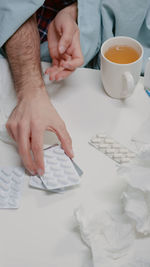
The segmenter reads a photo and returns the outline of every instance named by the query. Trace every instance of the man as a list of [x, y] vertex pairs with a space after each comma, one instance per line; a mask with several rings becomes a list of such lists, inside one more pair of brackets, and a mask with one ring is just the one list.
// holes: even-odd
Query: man
[[[44, 172], [43, 149], [43, 135], [45, 130], [49, 130], [55, 132], [61, 142], [62, 146], [69, 157], [73, 157], [72, 145], [71, 138], [68, 133], [64, 123], [53, 106], [46, 91], [41, 72], [40, 57], [40, 36], [42, 42], [45, 37], [47, 32], [49, 52], [52, 59], [52, 67], [48, 68], [47, 72], [51, 80], [59, 81], [65, 78], [69, 75], [79, 66], [83, 65], [83, 58], [80, 47], [79, 30], [76, 22], [77, 16], [77, 7], [75, 1], [53, 1], [47, 0], [42, 7], [35, 15], [35, 13], [17, 29], [17, 31], [6, 41], [4, 46], [11, 69], [18, 100], [17, 106], [15, 107], [10, 116], [6, 126], [11, 137], [17, 142], [19, 153], [26, 168], [33, 174], [37, 173], [41, 176]], [[60, 5], [62, 6], [56, 15], [57, 12], [48, 12], [50, 16], [48, 21], [45, 25], [45, 28], [41, 30], [42, 21], [40, 14], [43, 16], [42, 10], [48, 9], [52, 10]], [[39, 37], [38, 26], [41, 31]], [[42, 33], [44, 33], [44, 37], [43, 39]], [[30, 154], [32, 150], [33, 156]]]

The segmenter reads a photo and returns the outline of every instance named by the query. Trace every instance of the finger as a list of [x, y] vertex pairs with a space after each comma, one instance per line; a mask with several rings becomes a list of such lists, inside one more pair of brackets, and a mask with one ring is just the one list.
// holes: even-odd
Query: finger
[[71, 55], [69, 55], [66, 53], [65, 53], [60, 57], [63, 57], [61, 58], [65, 60], [63, 61], [70, 61], [71, 59]]
[[49, 79], [52, 81], [56, 80], [55, 79], [55, 75], [54, 74], [58, 72], [58, 67], [57, 66], [53, 66], [48, 69], [47, 70], [47, 74], [49, 75]]
[[25, 167], [30, 173], [34, 175], [36, 172], [36, 167], [34, 163], [34, 161], [31, 155], [30, 148], [30, 133], [29, 129], [21, 127], [18, 129], [18, 141], [17, 139], [19, 153], [23, 162], [23, 163]]
[[64, 70], [62, 71], [57, 74], [56, 73], [55, 79], [56, 81], [60, 81], [66, 78], [71, 74], [72, 74], [72, 71], [68, 70]]
[[51, 73], [51, 77], [50, 78], [54, 80], [56, 80], [57, 75], [63, 71], [65, 69], [62, 67], [57, 67], [59, 68], [55, 69], [56, 70]]
[[56, 75], [64, 70], [64, 68], [62, 67], [52, 67], [49, 71], [49, 79], [52, 81], [56, 80]]
[[[67, 23], [62, 23], [61, 27], [62, 31], [62, 37], [60, 39], [58, 47], [59, 53], [61, 54], [65, 53], [65, 52], [68, 48], [71, 45], [74, 33], [76, 29], [77, 28], [75, 28], [73, 23], [70, 23], [70, 19], [68, 25]], [[57, 25], [56, 23], [56, 27], [57, 29]], [[67, 26], [65, 25], [67, 24]]]
[[[72, 55], [71, 59], [68, 61], [63, 62], [64, 64], [63, 66], [69, 69], [76, 69], [78, 67], [82, 66], [84, 62], [84, 60], [80, 45], [80, 42], [79, 31], [76, 31], [76, 32], [73, 37], [72, 45], [68, 48], [67, 53], [67, 54]], [[66, 63], [66, 67], [65, 65]]]
[[52, 62], [52, 66], [59, 66], [59, 60], [55, 58], [54, 58]]
[[50, 67], [46, 70], [47, 74], [50, 74], [52, 71], [53, 70], [57, 69], [59, 67], [57, 66], [52, 66]]
[[71, 64], [69, 63], [71, 62], [61, 60], [60, 66], [64, 68], [65, 69], [72, 71], [73, 71], [77, 68], [75, 67]]
[[44, 174], [44, 163], [43, 146], [43, 132], [42, 130], [34, 129], [36, 128], [32, 129], [31, 138], [31, 146], [35, 162], [36, 166], [36, 170], [38, 174], [39, 176], [40, 174], [40, 176]]
[[45, 74], [49, 74], [50, 70], [55, 67], [58, 67], [59, 65], [59, 61], [57, 59], [53, 59], [52, 65], [46, 69]]
[[71, 158], [75, 157], [74, 156], [73, 150], [72, 147], [72, 141], [70, 136], [64, 124], [62, 125], [58, 128], [55, 130], [54, 131], [59, 139], [61, 143], [62, 147], [67, 155]]
[[80, 58], [75, 58], [69, 61], [70, 62], [65, 61], [61, 62], [61, 66], [65, 68], [66, 69], [73, 71], [77, 68], [81, 66], [83, 63], [83, 58], [82, 57]]
[[60, 39], [59, 35], [56, 30], [54, 21], [52, 21], [49, 26], [48, 31], [48, 46], [51, 58], [54, 60], [54, 59], [58, 60], [56, 59], [59, 57], [58, 48], [59, 37]]

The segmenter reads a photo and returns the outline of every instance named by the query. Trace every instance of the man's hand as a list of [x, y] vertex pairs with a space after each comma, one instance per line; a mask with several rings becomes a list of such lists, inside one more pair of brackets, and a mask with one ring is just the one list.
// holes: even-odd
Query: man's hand
[[9, 118], [7, 124], [7, 128], [10, 135], [17, 143], [20, 155], [25, 166], [32, 174], [37, 173], [41, 176], [44, 172], [43, 149], [43, 135], [45, 130], [49, 130], [56, 133], [66, 153], [69, 157], [73, 157], [71, 139], [62, 120], [51, 103], [46, 91], [41, 73], [40, 56], [40, 41], [35, 16], [32, 16], [29, 20], [24, 23], [5, 44], [6, 51], [11, 70], [18, 99], [18, 103]]
[[[50, 80], [54, 81], [54, 80], [58, 81], [63, 79], [70, 75], [75, 69], [83, 64], [83, 58], [80, 45], [80, 39], [78, 25], [77, 27], [75, 16], [73, 16], [71, 12], [69, 12], [72, 7], [68, 7], [68, 8], [61, 10], [50, 24], [48, 30], [48, 41], [49, 49], [52, 60], [52, 67], [51, 67], [46, 70], [46, 74], [50, 74], [49, 75]], [[73, 6], [74, 9], [77, 6]]]
[[[20, 97], [17, 105], [10, 116], [6, 126], [9, 133], [12, 138], [17, 142], [18, 146], [19, 153], [26, 168], [33, 174], [37, 173], [41, 176], [44, 172], [43, 149], [43, 136], [45, 130], [49, 130], [56, 133], [61, 142], [63, 148], [69, 157], [73, 157], [72, 146], [71, 139], [67, 131], [64, 123], [56, 111], [51, 103], [48, 95], [45, 89], [41, 90], [42, 89], [36, 90], [26, 90], [24, 95]], [[33, 156], [31, 153], [32, 150]]]

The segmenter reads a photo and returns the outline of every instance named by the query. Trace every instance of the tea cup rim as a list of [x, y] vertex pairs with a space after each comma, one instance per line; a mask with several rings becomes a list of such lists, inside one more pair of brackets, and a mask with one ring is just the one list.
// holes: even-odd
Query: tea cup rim
[[[116, 36], [109, 38], [103, 42], [103, 43], [101, 47], [101, 56], [108, 62], [114, 65], [121, 66], [126, 66], [134, 64], [141, 60], [143, 57], [143, 47], [140, 42], [135, 39], [131, 37], [125, 36]], [[103, 52], [104, 47], [106, 44], [108, 42], [112, 40], [114, 40], [115, 39], [127, 39], [131, 40], [137, 44], [139, 45], [137, 46], [139, 46], [141, 50], [141, 54], [138, 59], [130, 63], [119, 63], [113, 62], [106, 58]]]

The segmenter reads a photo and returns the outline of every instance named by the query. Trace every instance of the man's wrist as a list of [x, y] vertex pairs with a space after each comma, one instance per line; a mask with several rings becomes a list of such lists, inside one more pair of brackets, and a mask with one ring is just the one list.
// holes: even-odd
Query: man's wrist
[[73, 4], [67, 7], [62, 10], [63, 11], [69, 14], [73, 19], [73, 20], [77, 21], [77, 3], [73, 3]]
[[17, 94], [18, 101], [20, 101], [24, 99], [28, 99], [29, 100], [35, 98], [35, 96], [40, 95], [42, 93], [47, 93], [46, 89], [44, 85], [40, 87], [36, 86], [35, 88], [33, 85], [29, 87], [30, 86], [28, 86], [21, 88], [22, 89], [18, 91]]

